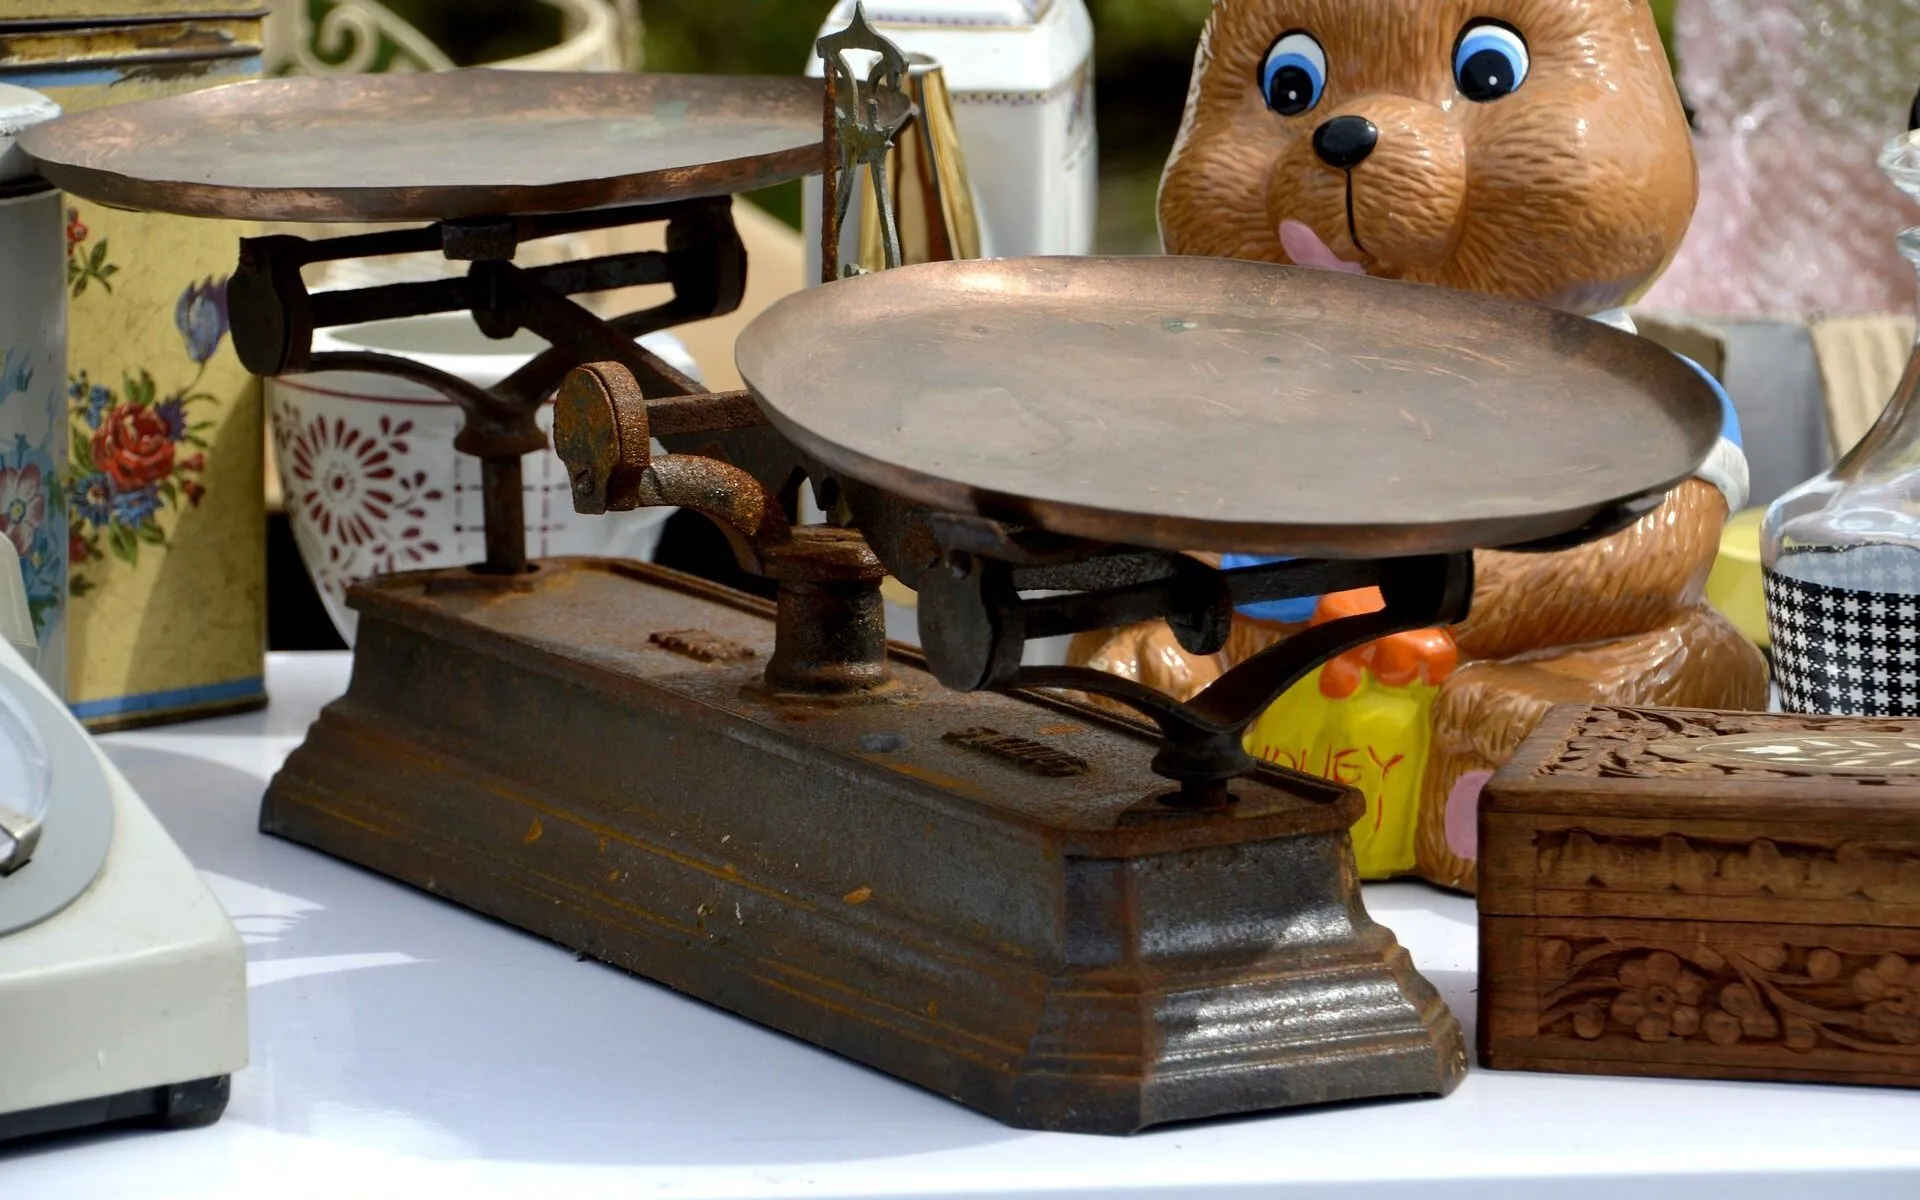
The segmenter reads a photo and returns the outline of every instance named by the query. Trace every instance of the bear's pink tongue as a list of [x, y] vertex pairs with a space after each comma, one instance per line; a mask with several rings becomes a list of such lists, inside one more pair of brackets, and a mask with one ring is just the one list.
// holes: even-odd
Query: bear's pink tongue
[[1279, 232], [1283, 248], [1289, 258], [1295, 265], [1305, 268], [1364, 274], [1366, 269], [1362, 264], [1346, 262], [1338, 258], [1313, 229], [1300, 221], [1289, 219], [1280, 223]]

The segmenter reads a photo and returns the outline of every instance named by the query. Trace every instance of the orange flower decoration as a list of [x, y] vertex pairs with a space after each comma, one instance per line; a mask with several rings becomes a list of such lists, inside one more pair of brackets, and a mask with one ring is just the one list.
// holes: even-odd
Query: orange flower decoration
[[[1356, 693], [1368, 671], [1385, 687], [1406, 687], [1418, 682], [1433, 686], [1445, 681], [1459, 665], [1459, 650], [1450, 633], [1443, 628], [1396, 633], [1340, 655], [1327, 663], [1320, 674], [1320, 693], [1331, 699], [1346, 699]], [[1386, 606], [1377, 587], [1330, 594], [1320, 600], [1310, 624], [1316, 626], [1340, 619], [1377, 612]]]

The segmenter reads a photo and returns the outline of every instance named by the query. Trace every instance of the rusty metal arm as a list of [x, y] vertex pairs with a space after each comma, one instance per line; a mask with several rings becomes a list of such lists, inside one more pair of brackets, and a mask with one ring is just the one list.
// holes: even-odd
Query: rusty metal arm
[[[1144, 714], [1158, 726], [1167, 742], [1153, 763], [1155, 772], [1182, 784], [1176, 802], [1196, 807], [1227, 803], [1226, 783], [1257, 766], [1241, 745], [1246, 728], [1281, 695], [1327, 660], [1390, 634], [1457, 622], [1467, 616], [1472, 594], [1472, 553], [1376, 561], [1294, 561], [1224, 572], [1183, 556], [1143, 552], [1029, 569], [959, 549], [920, 579], [921, 635], [928, 663], [943, 684], [956, 690], [1067, 689], [1108, 696]], [[1021, 660], [1028, 639], [1165, 616], [1186, 648], [1195, 653], [1216, 653], [1224, 643], [1234, 608], [1243, 603], [1372, 585], [1380, 587], [1384, 609], [1314, 626], [1236, 666], [1186, 703], [1132, 680], [1084, 667], [1024, 667]], [[1029, 601], [1020, 593], [1043, 582], [1074, 585], [1104, 580], [1115, 585]], [[987, 544], [977, 528], [964, 539], [973, 546]]]
[[596, 514], [648, 507], [685, 507], [708, 517], [725, 534], [743, 570], [766, 574], [765, 552], [791, 539], [791, 530], [784, 510], [749, 473], [719, 460], [692, 455], [653, 455], [651, 445], [654, 432], [649, 403], [635, 377], [622, 363], [602, 362], [568, 373], [555, 399], [554, 446], [569, 472], [575, 509], [580, 513]]
[[780, 498], [748, 472], [718, 459], [696, 455], [652, 455], [653, 412], [721, 408], [725, 397], [701, 397], [649, 402], [631, 371], [618, 362], [599, 362], [569, 373], [555, 401], [554, 444], [569, 472], [577, 512], [599, 513], [651, 506], [683, 507], [708, 517], [726, 536], [742, 568], [778, 582], [775, 648], [764, 673], [768, 687], [802, 695], [868, 698], [887, 695], [893, 685], [887, 668], [884, 611], [878, 584], [887, 571], [857, 531], [829, 526], [792, 527]]

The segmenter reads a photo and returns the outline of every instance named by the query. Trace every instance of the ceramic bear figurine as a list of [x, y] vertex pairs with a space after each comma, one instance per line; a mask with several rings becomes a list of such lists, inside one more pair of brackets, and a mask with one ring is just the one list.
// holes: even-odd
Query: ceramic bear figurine
[[[1238, 257], [1407, 280], [1543, 303], [1631, 328], [1623, 308], [1647, 288], [1675, 253], [1695, 206], [1696, 177], [1689, 130], [1647, 0], [1216, 0], [1203, 34], [1183, 127], [1162, 184], [1158, 214], [1169, 254]], [[1479, 554], [1473, 613], [1461, 626], [1392, 637], [1329, 664], [1282, 699], [1248, 736], [1256, 755], [1361, 787], [1370, 806], [1355, 832], [1361, 868], [1370, 878], [1415, 872], [1447, 887], [1474, 887], [1478, 791], [1552, 704], [1568, 701], [1730, 709], [1764, 708], [1767, 670], [1759, 651], [1702, 599], [1725, 519], [1744, 505], [1747, 477], [1732, 408], [1722, 393], [1726, 432], [1710, 462], [1631, 529], [1578, 550], [1545, 555]], [[1314, 622], [1379, 605], [1377, 594], [1352, 593], [1241, 611], [1228, 648], [1213, 660], [1186, 655], [1162, 623], [1081, 636], [1069, 657], [1189, 697], [1231, 664]], [[1354, 462], [1351, 487], [1366, 487], [1366, 462]]]

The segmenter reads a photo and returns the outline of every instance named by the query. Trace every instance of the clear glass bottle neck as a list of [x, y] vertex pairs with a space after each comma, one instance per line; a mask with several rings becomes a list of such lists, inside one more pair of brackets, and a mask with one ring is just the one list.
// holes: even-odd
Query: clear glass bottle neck
[[1884, 411], [1861, 441], [1840, 459], [1832, 473], [1840, 479], [1853, 479], [1870, 467], [1879, 475], [1889, 471], [1920, 470], [1920, 227], [1903, 231], [1898, 240], [1900, 251], [1916, 271], [1916, 339], [1905, 370]]

